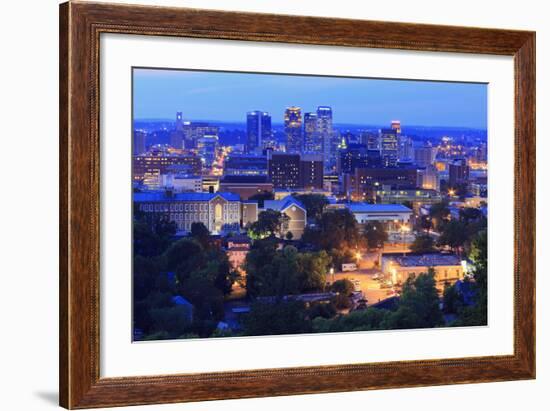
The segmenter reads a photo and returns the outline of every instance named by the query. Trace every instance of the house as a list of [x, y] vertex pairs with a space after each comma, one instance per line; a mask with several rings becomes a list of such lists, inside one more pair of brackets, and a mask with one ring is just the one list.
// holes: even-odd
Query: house
[[237, 237], [232, 237], [227, 240], [227, 248], [226, 253], [228, 257], [230, 263], [233, 269], [238, 270], [242, 267], [246, 259], [246, 256], [250, 250], [250, 238], [246, 236], [235, 236]]
[[172, 301], [176, 306], [185, 308], [186, 315], [189, 322], [193, 322], [193, 315], [194, 307], [188, 300], [183, 297], [179, 295], [177, 295], [172, 297]]
[[293, 239], [299, 239], [302, 237], [307, 221], [307, 212], [305, 206], [298, 200], [291, 196], [287, 196], [279, 200], [266, 200], [264, 203], [264, 210], [271, 209], [286, 214], [289, 218], [288, 228], [286, 231], [292, 233]]

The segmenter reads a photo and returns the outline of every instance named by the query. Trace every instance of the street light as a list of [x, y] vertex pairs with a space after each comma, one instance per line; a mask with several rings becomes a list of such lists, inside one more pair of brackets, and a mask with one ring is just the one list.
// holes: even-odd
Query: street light
[[332, 283], [334, 283], [334, 267], [331, 267], [330, 270], [330, 274], [332, 279]]

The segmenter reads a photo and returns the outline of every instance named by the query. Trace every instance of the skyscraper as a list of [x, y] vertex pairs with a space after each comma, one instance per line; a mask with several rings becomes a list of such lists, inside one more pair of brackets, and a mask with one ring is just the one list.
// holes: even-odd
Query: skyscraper
[[398, 157], [398, 135], [396, 129], [391, 128], [389, 129], [380, 129], [380, 147], [382, 162], [385, 167], [392, 167], [396, 165]]
[[448, 166], [449, 174], [449, 184], [451, 187], [455, 187], [459, 185], [464, 184], [468, 182], [469, 178], [470, 169], [467, 162], [465, 158], [458, 158], [450, 162]]
[[285, 110], [284, 120], [284, 124], [286, 137], [286, 153], [301, 153], [303, 144], [302, 139], [302, 121], [301, 108], [299, 107], [293, 106], [289, 107]]
[[310, 153], [322, 153], [322, 141], [320, 137], [320, 133], [318, 131], [318, 117], [316, 113], [304, 113], [304, 151]]
[[435, 160], [435, 156], [436, 152], [435, 148], [429, 143], [425, 143], [422, 147], [418, 147], [414, 149], [414, 161], [417, 166], [422, 167], [427, 167], [433, 164]]
[[398, 151], [398, 157], [400, 161], [405, 160], [411, 160], [413, 157], [413, 143], [411, 138], [407, 136], [403, 135], [398, 135], [399, 148]]
[[395, 130], [398, 135], [401, 134], [401, 124], [399, 120], [392, 120], [391, 125], [391, 129]]
[[333, 133], [333, 119], [332, 108], [327, 106], [319, 106], [317, 109], [318, 124], [318, 128], [319, 138], [322, 143], [322, 150], [325, 160], [329, 164], [325, 164], [325, 167], [329, 167], [331, 163], [334, 164], [336, 159], [336, 153], [332, 153], [333, 143], [332, 145]]
[[271, 117], [267, 112], [257, 111], [247, 112], [247, 140], [246, 149], [248, 153], [265, 148], [271, 145], [271, 138], [272, 134], [271, 129]]
[[176, 115], [176, 130], [179, 131], [183, 131], [183, 121], [182, 112], [177, 112]]
[[172, 130], [170, 134], [170, 145], [175, 148], [180, 149], [184, 148], [184, 142], [183, 123], [182, 112], [176, 112], [176, 120], [175, 129]]
[[362, 134], [362, 143], [366, 145], [368, 150], [375, 151], [379, 151], [380, 149], [380, 137], [378, 133], [372, 132], [365, 132], [363, 133]]
[[135, 130], [134, 133], [133, 150], [133, 154], [134, 156], [139, 155], [145, 152], [146, 150], [146, 132], [141, 130]]

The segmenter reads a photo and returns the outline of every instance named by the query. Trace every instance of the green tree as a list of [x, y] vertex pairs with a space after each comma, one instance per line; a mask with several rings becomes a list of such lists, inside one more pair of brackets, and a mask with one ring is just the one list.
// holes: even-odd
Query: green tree
[[380, 248], [384, 246], [384, 242], [388, 240], [388, 234], [385, 229], [383, 224], [378, 221], [373, 221], [366, 224], [364, 230], [364, 236], [366, 240], [368, 248], [371, 249]]
[[443, 315], [439, 307], [439, 298], [435, 284], [435, 274], [433, 269], [429, 269], [428, 273], [423, 273], [415, 278], [408, 278], [403, 287], [398, 308], [387, 320], [383, 326], [389, 329], [429, 328], [444, 325], [444, 320]]
[[304, 303], [297, 301], [281, 301], [276, 303], [262, 302], [258, 302], [252, 303], [250, 312], [244, 317], [243, 321], [244, 335], [254, 336], [255, 335], [270, 335], [293, 334], [305, 333], [311, 331], [311, 323], [308, 318], [306, 309]]
[[474, 264], [474, 277], [475, 301], [473, 306], [466, 307], [461, 311], [458, 320], [452, 325], [461, 326], [472, 326], [487, 325], [487, 294], [488, 290], [487, 277], [487, 231], [481, 231], [473, 241], [469, 257]]
[[205, 249], [209, 247], [209, 243], [210, 233], [207, 227], [201, 222], [193, 222], [191, 225], [191, 237], [198, 241], [202, 246]]
[[435, 251], [434, 242], [433, 238], [429, 235], [425, 234], [420, 234], [422, 235], [417, 235], [413, 242], [410, 246], [410, 250], [415, 253], [429, 253]]
[[244, 269], [247, 274], [246, 288], [248, 296], [252, 298], [262, 295], [267, 295], [267, 289], [271, 287], [271, 280], [273, 268], [271, 264], [277, 253], [277, 241], [272, 238], [261, 239], [254, 241], [251, 248], [246, 257], [244, 265]]
[[163, 259], [166, 271], [170, 272], [174, 272], [179, 283], [183, 282], [186, 279], [195, 271], [206, 265], [206, 256], [203, 247], [195, 240], [187, 238], [183, 238], [173, 243], [166, 251], [163, 255]]
[[325, 208], [329, 203], [327, 199], [324, 195], [320, 194], [293, 194], [293, 197], [302, 203], [306, 209], [307, 215], [309, 218], [313, 218], [315, 221], [319, 221], [321, 218]]
[[253, 237], [261, 239], [270, 236], [280, 236], [287, 231], [289, 219], [289, 217], [285, 214], [275, 210], [268, 209], [259, 213], [257, 222], [251, 223], [250, 230]]
[[171, 306], [173, 307], [152, 308], [150, 313], [152, 320], [152, 329], [153, 333], [164, 333], [171, 338], [176, 338], [190, 329], [192, 322], [192, 308], [185, 306]]
[[342, 250], [348, 248], [355, 248], [360, 242], [360, 238], [358, 226], [354, 216], [347, 208], [340, 210], [335, 210], [323, 213], [317, 228], [314, 229], [307, 227], [302, 238], [306, 242], [316, 245], [330, 253], [336, 249]]
[[331, 290], [336, 293], [348, 296], [354, 291], [354, 285], [349, 279], [345, 278], [344, 279], [340, 279], [335, 281], [331, 286]]
[[327, 274], [331, 260], [330, 256], [324, 251], [316, 253], [298, 253], [298, 265], [297, 274], [300, 292], [305, 292], [320, 291], [324, 289], [327, 279]]
[[458, 253], [468, 239], [468, 236], [465, 223], [457, 220], [450, 220], [444, 227], [441, 235], [438, 240], [438, 244], [444, 246], [449, 246], [454, 252]]
[[133, 242], [134, 254], [138, 254], [147, 257], [160, 255], [168, 246], [173, 240], [173, 238], [176, 233], [176, 224], [163, 217], [153, 216], [147, 216], [142, 213], [136, 213], [133, 223]]
[[319, 316], [313, 319], [312, 326], [312, 331], [318, 333], [337, 332], [366, 331], [383, 329], [383, 325], [391, 314], [389, 311], [375, 308], [368, 308], [365, 310], [355, 311], [346, 315], [342, 315], [331, 318], [326, 318]]
[[480, 209], [471, 207], [465, 207], [459, 211], [459, 214], [460, 220], [466, 223], [469, 223], [476, 220], [480, 219], [483, 215]]
[[456, 314], [460, 313], [463, 308], [464, 304], [463, 300], [461, 296], [454, 285], [446, 285], [443, 296], [443, 309], [446, 314]]
[[443, 202], [436, 203], [431, 205], [429, 214], [431, 218], [431, 223], [435, 229], [440, 230], [447, 220], [448, 221], [450, 218], [450, 212], [447, 201], [441, 201]]
[[252, 298], [263, 296], [267, 296], [279, 298], [289, 295], [322, 290], [326, 281], [326, 275], [331, 258], [324, 251], [316, 253], [299, 253], [295, 247], [287, 246], [282, 250], [278, 250], [275, 241], [265, 240], [256, 241], [247, 256], [245, 262], [245, 270], [247, 274], [246, 290], [248, 296]]

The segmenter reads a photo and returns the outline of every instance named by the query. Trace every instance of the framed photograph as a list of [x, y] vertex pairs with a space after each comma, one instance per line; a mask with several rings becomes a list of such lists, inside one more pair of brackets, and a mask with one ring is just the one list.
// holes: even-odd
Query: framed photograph
[[60, 405], [70, 409], [527, 379], [535, 378], [535, 32], [212, 11], [194, 9], [70, 2], [60, 5]]

